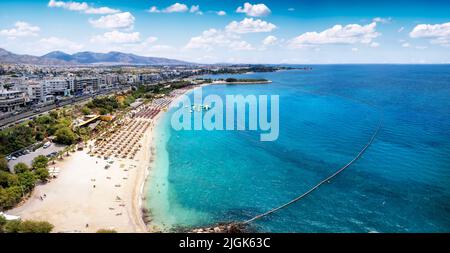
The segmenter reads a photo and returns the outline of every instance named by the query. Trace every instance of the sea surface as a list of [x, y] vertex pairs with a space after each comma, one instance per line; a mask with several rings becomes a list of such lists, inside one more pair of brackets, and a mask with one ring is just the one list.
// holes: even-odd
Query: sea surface
[[298, 202], [252, 224], [252, 229], [263, 232], [450, 232], [450, 65], [314, 65], [312, 70], [294, 70], [266, 73], [210, 76], [214, 78], [234, 77], [239, 78], [264, 78], [272, 80], [272, 84], [244, 85], [212, 85], [203, 88], [203, 95], [279, 95], [280, 115], [280, 136], [275, 142], [261, 142], [259, 131], [175, 131], [170, 123], [175, 107], [165, 114], [157, 127], [156, 150], [157, 157], [149, 179], [146, 203], [153, 215], [153, 224], [165, 229], [211, 225], [219, 222], [242, 221], [280, 205], [298, 196], [349, 162], [366, 145], [381, 119], [382, 127], [375, 140], [362, 157], [331, 181]]

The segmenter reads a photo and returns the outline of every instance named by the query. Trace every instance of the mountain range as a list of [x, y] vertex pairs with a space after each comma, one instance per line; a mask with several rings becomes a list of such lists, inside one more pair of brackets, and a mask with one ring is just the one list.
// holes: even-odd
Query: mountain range
[[23, 64], [46, 65], [89, 65], [93, 64], [116, 65], [188, 65], [193, 63], [171, 59], [155, 57], [146, 57], [133, 54], [118, 52], [101, 53], [89, 52], [81, 52], [73, 54], [69, 54], [59, 51], [54, 51], [42, 56], [22, 55], [16, 54], [0, 48], [0, 63]]

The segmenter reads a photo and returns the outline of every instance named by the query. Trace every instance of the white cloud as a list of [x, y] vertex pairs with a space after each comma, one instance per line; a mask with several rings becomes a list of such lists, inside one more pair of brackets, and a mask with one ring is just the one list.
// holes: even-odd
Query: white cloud
[[77, 52], [83, 48], [84, 47], [83, 45], [63, 38], [54, 37], [50, 37], [48, 38], [44, 38], [40, 40], [39, 41], [39, 45], [41, 49], [43, 49], [47, 51], [52, 51], [57, 50], [66, 52], [71, 53]]
[[432, 24], [420, 24], [414, 27], [412, 31], [408, 34], [412, 38], [425, 38], [432, 39], [429, 41], [433, 44], [438, 44], [446, 46], [450, 46], [450, 22], [447, 23], [439, 24], [430, 25]]
[[153, 43], [157, 41], [159, 39], [156, 37], [148, 37], [145, 42], [148, 43]]
[[387, 24], [391, 22], [392, 20], [392, 18], [391, 17], [385, 18], [377, 17], [375, 18], [371, 21], [380, 23], [384, 24]]
[[220, 16], [225, 16], [226, 14], [226, 12], [222, 10], [215, 13]]
[[149, 10], [150, 13], [160, 13], [161, 12], [156, 6], [152, 6]]
[[255, 49], [247, 42], [241, 40], [239, 36], [233, 33], [227, 32], [222, 31], [214, 29], [210, 29], [203, 32], [200, 36], [192, 37], [188, 43], [184, 48], [187, 49], [204, 49], [210, 51], [217, 47], [221, 47], [228, 48], [234, 50], [250, 50]]
[[168, 13], [185, 12], [186, 12], [190, 9], [184, 4], [176, 3], [164, 9], [163, 12]]
[[245, 19], [239, 22], [235, 21], [233, 21], [226, 26], [225, 30], [229, 32], [240, 33], [252, 33], [265, 32], [269, 32], [277, 28], [274, 24], [258, 19], [249, 18], [245, 18]]
[[267, 46], [276, 44], [278, 41], [277, 37], [273, 36], [274, 35], [270, 35], [268, 36], [262, 41], [263, 45], [266, 45]]
[[200, 11], [200, 9], [199, 5], [192, 5], [189, 11], [190, 13], [194, 13], [200, 15], [204, 14], [202, 13], [204, 12]]
[[237, 38], [230, 37], [229, 34], [223, 32], [215, 29], [208, 29], [210, 30], [203, 31], [203, 32], [200, 36], [192, 37], [188, 43], [185, 47], [185, 48], [190, 49], [212, 49], [213, 46], [225, 46], [231, 43], [232, 40]]
[[245, 41], [232, 41], [229, 47], [230, 47], [230, 49], [239, 51], [246, 50], [254, 50], [253, 46], [249, 43]]
[[316, 45], [329, 44], [355, 44], [357, 43], [368, 44], [372, 42], [372, 40], [380, 35], [376, 30], [376, 21], [364, 26], [357, 24], [351, 24], [344, 26], [340, 25], [336, 25], [331, 28], [325, 30], [321, 32], [308, 32], [301, 34], [301, 35], [290, 40], [289, 45], [292, 48], [299, 48]]
[[356, 52], [360, 50], [357, 48], [351, 48], [352, 53], [353, 52]]
[[402, 32], [405, 28], [403, 26], [399, 28], [398, 31], [398, 32]]
[[405, 42], [406, 43], [402, 43], [401, 46], [405, 48], [409, 48], [411, 45], [409, 43]]
[[17, 21], [14, 25], [14, 27], [9, 29], [0, 30], [0, 35], [9, 37], [10, 38], [20, 37], [31, 36], [37, 36], [40, 30], [41, 29], [37, 26], [30, 25], [29, 23], [21, 21]]
[[[183, 49], [203, 49], [209, 51], [218, 48], [227, 48], [231, 50], [253, 50], [255, 49], [251, 44], [246, 41], [242, 40], [239, 34], [262, 32], [269, 32], [275, 29], [275, 25], [259, 19], [245, 18], [240, 22], [234, 21], [228, 24], [223, 30], [214, 29], [204, 30], [200, 36], [192, 37]], [[275, 36], [269, 37], [266, 43], [274, 43]]]
[[255, 17], [261, 17], [269, 15], [271, 12], [271, 10], [264, 4], [255, 4], [253, 5], [247, 2], [246, 2], [243, 7], [238, 7], [236, 10], [237, 13], [244, 13], [248, 16]]
[[157, 6], [152, 6], [148, 11], [148, 12], [153, 13], [183, 13], [188, 12], [200, 15], [204, 14], [203, 13], [200, 9], [200, 6], [198, 5], [193, 5], [189, 8], [186, 4], [179, 3], [175, 3], [161, 10], [156, 7]]
[[82, 3], [76, 2], [68, 2], [60, 1], [50, 0], [48, 4], [48, 7], [56, 7], [63, 8], [74, 11], [83, 11], [89, 8], [88, 4], [85, 2], [80, 2]]
[[120, 12], [120, 10], [114, 9], [112, 9], [108, 7], [102, 7], [98, 8], [90, 8], [85, 11], [86, 14], [112, 14]]
[[77, 11], [82, 12], [88, 14], [112, 14], [120, 12], [120, 10], [107, 7], [102, 7], [96, 8], [92, 6], [91, 6], [85, 2], [75, 2], [71, 1], [69, 2], [50, 0], [48, 4], [48, 7], [55, 8], [62, 8], [73, 11]]
[[98, 35], [91, 38], [90, 42], [93, 43], [135, 43], [140, 41], [140, 33], [138, 32], [127, 33], [118, 31], [110, 31], [112, 32], [107, 32], [101, 35]]
[[108, 29], [131, 28], [132, 28], [135, 20], [134, 16], [129, 12], [123, 12], [121, 13], [113, 14], [111, 15], [103, 16], [96, 20], [89, 20], [89, 21], [93, 26], [97, 28]]
[[380, 45], [380, 44], [376, 42], [372, 42], [370, 45], [370, 47], [375, 48], [379, 47]]

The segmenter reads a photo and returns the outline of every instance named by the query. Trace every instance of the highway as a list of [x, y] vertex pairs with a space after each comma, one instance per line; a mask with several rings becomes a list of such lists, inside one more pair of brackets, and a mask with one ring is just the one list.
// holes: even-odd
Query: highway
[[34, 108], [16, 115], [13, 115], [6, 118], [0, 120], [0, 129], [6, 128], [14, 124], [19, 123], [37, 115], [40, 115], [57, 108], [60, 108], [64, 106], [73, 104], [85, 101], [91, 98], [98, 96], [112, 94], [112, 93], [126, 90], [130, 88], [130, 85], [125, 87], [112, 89], [103, 91], [96, 94], [85, 95], [62, 101], [57, 104], [53, 104], [43, 107], [39, 107], [39, 111], [35, 111], [36, 108]]

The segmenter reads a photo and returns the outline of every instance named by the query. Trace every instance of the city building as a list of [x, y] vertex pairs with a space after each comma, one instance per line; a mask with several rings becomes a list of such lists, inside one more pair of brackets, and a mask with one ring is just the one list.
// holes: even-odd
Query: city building
[[25, 93], [21, 91], [15, 90], [7, 90], [2, 87], [1, 85], [0, 90], [0, 111], [5, 113], [7, 112], [11, 112], [19, 110], [21, 107], [25, 107], [26, 102]]

